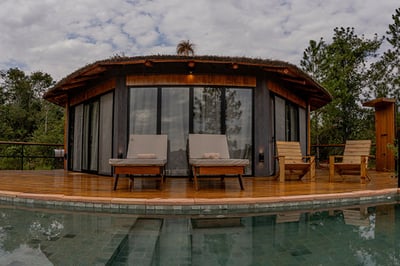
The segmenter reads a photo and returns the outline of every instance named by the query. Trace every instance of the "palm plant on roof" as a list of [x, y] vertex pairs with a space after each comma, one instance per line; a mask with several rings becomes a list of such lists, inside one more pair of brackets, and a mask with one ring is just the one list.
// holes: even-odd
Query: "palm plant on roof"
[[177, 54], [180, 55], [188, 56], [191, 55], [193, 56], [194, 54], [194, 49], [195, 45], [188, 40], [184, 40], [179, 43], [178, 44], [176, 50]]

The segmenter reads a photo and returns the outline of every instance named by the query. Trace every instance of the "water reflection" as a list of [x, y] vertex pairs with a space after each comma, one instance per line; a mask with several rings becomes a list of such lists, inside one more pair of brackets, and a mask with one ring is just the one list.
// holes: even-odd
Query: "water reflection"
[[31, 265], [37, 261], [39, 265], [57, 265], [74, 264], [87, 265], [111, 263], [117, 265], [341, 265], [398, 265], [400, 261], [399, 249], [400, 245], [400, 207], [394, 203], [374, 206], [361, 206], [341, 207], [319, 210], [294, 211], [259, 214], [239, 214], [191, 215], [173, 216], [106, 213], [74, 212], [6, 206], [0, 209], [0, 265]]

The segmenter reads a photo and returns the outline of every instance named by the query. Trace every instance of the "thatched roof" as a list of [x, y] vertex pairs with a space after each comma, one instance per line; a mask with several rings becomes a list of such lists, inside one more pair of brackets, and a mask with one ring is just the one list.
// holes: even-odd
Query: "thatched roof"
[[[59, 81], [45, 94], [44, 98], [59, 105], [65, 105], [68, 93], [73, 90], [85, 89], [90, 84], [97, 80], [114, 74], [119, 71], [124, 71], [129, 74], [143, 74], [145, 67], [149, 62], [156, 67], [152, 69], [153, 73], [169, 74], [175, 71], [179, 72], [180, 66], [186, 66], [188, 62], [194, 62], [197, 66], [202, 66], [203, 70], [209, 73], [236, 74], [256, 75], [265, 74], [272, 74], [283, 80], [300, 93], [309, 98], [312, 109], [316, 109], [330, 102], [332, 98], [328, 91], [295, 65], [283, 61], [253, 58], [241, 57], [203, 56], [158, 55], [142, 56], [132, 57], [116, 56], [89, 64], [77, 70]], [[239, 67], [235, 70], [227, 67], [233, 64]]]

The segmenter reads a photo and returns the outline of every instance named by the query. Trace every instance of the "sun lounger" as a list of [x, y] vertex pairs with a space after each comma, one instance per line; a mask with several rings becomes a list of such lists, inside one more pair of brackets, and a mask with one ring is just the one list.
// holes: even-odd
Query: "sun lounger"
[[130, 188], [133, 188], [134, 175], [151, 176], [160, 176], [160, 188], [162, 188], [164, 181], [164, 172], [167, 161], [167, 135], [130, 135], [128, 149], [126, 159], [110, 159], [109, 163], [113, 166], [115, 179], [114, 190], [116, 190], [118, 182], [119, 175], [122, 174], [130, 175], [131, 183]]
[[198, 176], [202, 175], [211, 176], [209, 175], [228, 176], [237, 175], [241, 190], [244, 190], [242, 176], [245, 171], [245, 167], [250, 164], [248, 159], [230, 159], [227, 140], [225, 135], [201, 134], [189, 134], [189, 163], [191, 166], [194, 179], [194, 185], [196, 190], [199, 190], [198, 181]]

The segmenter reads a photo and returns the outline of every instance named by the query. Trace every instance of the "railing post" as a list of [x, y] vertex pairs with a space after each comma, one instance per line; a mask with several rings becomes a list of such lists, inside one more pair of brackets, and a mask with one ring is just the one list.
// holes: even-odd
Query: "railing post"
[[24, 167], [24, 145], [21, 145], [21, 169], [19, 170], [24, 170], [23, 165]]
[[397, 149], [398, 147], [397, 154], [397, 174], [398, 184], [398, 188], [400, 188], [400, 125], [397, 130]]

